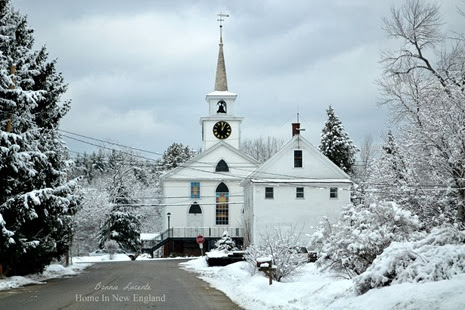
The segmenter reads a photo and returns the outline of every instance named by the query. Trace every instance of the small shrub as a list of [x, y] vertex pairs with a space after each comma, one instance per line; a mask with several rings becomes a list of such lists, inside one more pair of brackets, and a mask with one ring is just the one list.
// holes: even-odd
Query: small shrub
[[219, 251], [232, 251], [236, 249], [235, 243], [230, 236], [228, 232], [229, 231], [224, 231], [224, 232], [221, 239], [218, 240], [215, 244], [215, 248]]
[[119, 244], [114, 240], [112, 239], [105, 242], [104, 245], [105, 250], [109, 253], [110, 257], [110, 259], [112, 259], [114, 255], [119, 249]]
[[249, 265], [247, 269], [253, 276], [258, 270], [256, 263], [257, 259], [261, 257], [272, 257], [272, 262], [276, 269], [273, 273], [273, 279], [280, 282], [283, 278], [287, 278], [297, 273], [299, 268], [307, 262], [307, 256], [303, 255], [292, 249], [294, 247], [299, 244], [300, 234], [295, 233], [295, 227], [286, 232], [282, 232], [279, 228], [275, 228], [273, 231], [269, 231], [262, 235], [261, 234], [262, 242], [257, 245], [252, 245], [247, 248], [244, 256]]

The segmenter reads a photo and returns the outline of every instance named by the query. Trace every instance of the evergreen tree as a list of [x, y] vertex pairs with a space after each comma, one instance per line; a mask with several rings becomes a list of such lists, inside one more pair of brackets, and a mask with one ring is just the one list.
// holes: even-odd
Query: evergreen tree
[[47, 264], [67, 253], [73, 234], [72, 217], [79, 206], [79, 198], [76, 194], [76, 182], [66, 180], [70, 165], [66, 148], [57, 131], [59, 122], [69, 109], [69, 102], [61, 104], [60, 97], [66, 90], [61, 74], [56, 72], [54, 61], [47, 62], [48, 55], [45, 48], [35, 52], [31, 51], [33, 43], [32, 29], [27, 26], [26, 17], [13, 10], [9, 0], [0, 0], [0, 88], [0, 229], [0, 263], [9, 273], [22, 275], [42, 271]]
[[174, 143], [168, 147], [163, 154], [159, 164], [162, 170], [167, 171], [175, 168], [195, 156], [195, 151], [187, 146], [185, 146], [181, 143]]
[[110, 240], [115, 240], [121, 249], [133, 252], [139, 252], [141, 243], [140, 240], [140, 222], [137, 216], [128, 207], [114, 206], [100, 230], [100, 248], [104, 248], [106, 242]]
[[391, 131], [389, 130], [385, 143], [382, 147], [381, 155], [372, 168], [370, 180], [370, 184], [371, 190], [377, 193], [381, 199], [395, 201], [398, 203], [402, 204], [401, 191], [403, 190], [406, 183], [407, 173], [406, 167], [401, 154], [394, 137]]
[[327, 110], [328, 119], [325, 124], [321, 136], [321, 143], [319, 147], [320, 151], [345, 172], [350, 174], [354, 173], [355, 155], [358, 150], [353, 144], [345, 130], [341, 122], [334, 112], [334, 109], [330, 106]]
[[[158, 232], [161, 228], [161, 212], [158, 185], [160, 174], [157, 163], [152, 160], [143, 160], [137, 155], [128, 150], [122, 151], [115, 150], [109, 152], [102, 149], [92, 154], [76, 157], [75, 174], [83, 177], [82, 191], [86, 194], [82, 202], [82, 209], [76, 214], [75, 219], [77, 228], [73, 245], [74, 253], [78, 254], [90, 252], [101, 246], [110, 236], [109, 224], [112, 220], [112, 213], [119, 212], [126, 212], [131, 217], [137, 218], [130, 221], [136, 223], [136, 230], [144, 232]], [[141, 207], [135, 207], [134, 204], [141, 204]], [[134, 235], [135, 240], [138, 236]], [[136, 220], [140, 222], [139, 226]]]
[[216, 240], [215, 247], [216, 249], [222, 251], [222, 250], [227, 251], [231, 251], [235, 249], [236, 248], [235, 243], [228, 233], [228, 231], [224, 231], [222, 237], [222, 238], [217, 241]]
[[115, 240], [123, 250], [139, 252], [140, 248], [140, 221], [138, 215], [133, 211], [134, 205], [140, 202], [136, 199], [132, 198], [134, 194], [134, 189], [130, 187], [134, 185], [135, 177], [133, 170], [138, 170], [133, 167], [127, 168], [123, 170], [125, 166], [121, 161], [113, 168], [115, 169], [112, 181], [109, 188], [109, 196], [110, 202], [113, 206], [100, 230], [99, 245], [102, 249], [106, 241], [111, 240]]

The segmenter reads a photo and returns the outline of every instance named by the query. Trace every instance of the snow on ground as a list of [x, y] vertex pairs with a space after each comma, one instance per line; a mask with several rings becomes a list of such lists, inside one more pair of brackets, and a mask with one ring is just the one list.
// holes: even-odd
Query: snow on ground
[[206, 253], [206, 257], [207, 256], [210, 258], [217, 258], [228, 257], [228, 251], [219, 250], [215, 249], [212, 249], [212, 250]]
[[141, 233], [140, 235], [140, 239], [143, 240], [155, 240], [159, 238], [160, 238], [160, 233]]
[[114, 254], [112, 258], [111, 259], [109, 254], [103, 254], [105, 255], [95, 256], [87, 256], [73, 257], [73, 262], [76, 263], [88, 263], [107, 262], [129, 261], [132, 260], [125, 254]]
[[223, 292], [235, 302], [246, 309], [260, 310], [265, 309], [310, 309], [314, 310], [323, 309], [353, 310], [357, 309], [399, 309], [412, 310], [416, 309], [461, 310], [465, 309], [465, 274], [461, 274], [449, 280], [423, 283], [407, 283], [397, 284], [379, 289], [374, 289], [361, 296], [356, 296], [352, 288], [353, 284], [351, 280], [337, 278], [328, 273], [323, 273], [316, 269], [315, 264], [306, 264], [301, 270], [300, 275], [288, 282], [275, 282], [269, 287], [267, 277], [259, 272], [252, 276], [249, 271], [249, 267], [246, 262], [241, 262], [222, 267], [208, 267], [204, 258], [199, 258], [184, 263], [180, 263], [181, 267], [189, 271], [199, 273], [199, 277]]
[[7, 277], [0, 280], [0, 290], [6, 290], [15, 288], [27, 285], [36, 284], [43, 284], [43, 281], [53, 278], [63, 277], [68, 276], [73, 276], [78, 274], [84, 269], [92, 264], [75, 264], [65, 267], [59, 264], [52, 264], [47, 267], [42, 274], [36, 274], [25, 276], [17, 276]]
[[61, 277], [72, 276], [79, 274], [84, 269], [92, 265], [92, 263], [107, 262], [129, 261], [131, 260], [126, 254], [115, 254], [111, 260], [109, 255], [93, 256], [89, 256], [73, 257], [71, 266], [65, 267], [59, 264], [52, 264], [47, 267], [42, 274], [36, 274], [25, 276], [14, 276], [0, 279], [0, 290], [6, 290], [33, 284], [41, 284], [48, 279]]
[[[132, 261], [126, 254], [115, 254], [111, 259], [108, 253], [104, 255], [96, 256], [87, 256], [73, 257], [73, 263], [90, 263], [109, 262]], [[151, 256], [147, 254], [140, 254], [136, 259], [137, 261], [142, 260], [179, 260], [192, 259], [192, 257], [184, 257], [162, 258], [151, 258]]]

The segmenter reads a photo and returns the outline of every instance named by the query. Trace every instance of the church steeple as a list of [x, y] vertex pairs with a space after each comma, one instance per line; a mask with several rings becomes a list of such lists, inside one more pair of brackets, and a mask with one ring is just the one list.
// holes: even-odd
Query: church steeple
[[215, 86], [214, 90], [217, 91], [228, 91], [227, 80], [225, 64], [223, 49], [222, 26], [222, 21], [224, 21], [223, 17], [229, 17], [229, 15], [220, 13], [219, 15], [218, 13], [219, 18], [218, 20], [220, 23], [220, 38], [219, 49], [217, 67], [216, 73]]
[[220, 41], [214, 91], [206, 95], [206, 100], [209, 106], [209, 112], [208, 116], [200, 118], [200, 122], [202, 126], [202, 132], [203, 150], [207, 150], [219, 143], [225, 143], [237, 149], [240, 147], [240, 139], [241, 135], [240, 126], [243, 118], [235, 116], [234, 111], [235, 102], [237, 95], [228, 90], [225, 65], [223, 50], [222, 23], [225, 17], [229, 17], [229, 15], [220, 13], [218, 14], [220, 25]]

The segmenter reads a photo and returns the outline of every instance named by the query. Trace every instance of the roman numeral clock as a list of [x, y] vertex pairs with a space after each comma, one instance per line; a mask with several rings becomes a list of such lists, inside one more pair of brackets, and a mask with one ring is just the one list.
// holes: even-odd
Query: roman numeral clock
[[213, 127], [213, 133], [216, 138], [223, 140], [223, 139], [227, 139], [230, 135], [232, 131], [231, 127], [229, 123], [225, 121], [217, 121]]

